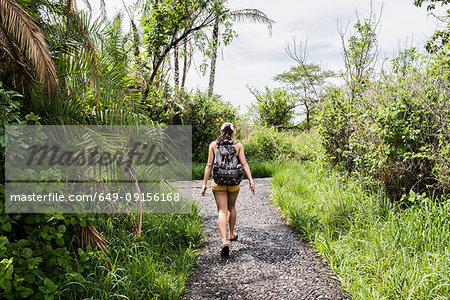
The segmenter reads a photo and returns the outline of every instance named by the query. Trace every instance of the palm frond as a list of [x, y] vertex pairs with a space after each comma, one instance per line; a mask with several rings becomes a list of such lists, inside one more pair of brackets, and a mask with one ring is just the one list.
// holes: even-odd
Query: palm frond
[[26, 59], [22, 54], [22, 52], [18, 46], [3, 30], [0, 25], [0, 82], [4, 77], [8, 78], [8, 81], [19, 91], [23, 94], [25, 94], [25, 90], [27, 85], [33, 77], [30, 73], [30, 69], [27, 64]]
[[242, 10], [231, 11], [231, 16], [235, 22], [248, 22], [259, 23], [264, 24], [268, 26], [269, 33], [271, 36], [272, 32], [272, 25], [276, 22], [272, 20], [266, 15], [266, 14], [256, 9], [240, 9]]
[[145, 109], [139, 106], [140, 92], [141, 87], [139, 81], [130, 74], [130, 47], [128, 42], [131, 37], [124, 35], [121, 25], [121, 19], [119, 15], [107, 24], [104, 19], [91, 20], [90, 15], [75, 11], [69, 17], [70, 26], [66, 26], [68, 20], [58, 14], [49, 14], [47, 25], [43, 28], [46, 35], [50, 37], [50, 45], [57, 71], [59, 85], [56, 93], [49, 97], [44, 95], [44, 91], [38, 84], [33, 88], [32, 95], [33, 111], [41, 116], [47, 124], [114, 124], [129, 125], [149, 122], [149, 118], [145, 114]]
[[57, 78], [55, 66], [51, 56], [45, 36], [41, 30], [33, 21], [28, 13], [18, 4], [11, 0], [0, 0], [0, 25], [7, 34], [15, 38], [15, 39], [25, 53], [37, 71], [39, 80], [45, 84], [48, 89], [53, 89], [57, 84]]
[[[48, 14], [48, 22], [43, 29], [46, 35], [50, 37], [49, 44], [50, 50], [55, 58], [63, 54], [70, 55], [78, 53], [82, 51], [87, 52], [94, 58], [96, 57], [96, 49], [95, 45], [100, 38], [101, 40], [101, 21], [98, 19], [92, 22], [90, 15], [83, 12], [74, 11], [70, 16], [69, 21], [62, 21], [60, 15], [56, 14]], [[54, 63], [58, 66], [58, 62]]]

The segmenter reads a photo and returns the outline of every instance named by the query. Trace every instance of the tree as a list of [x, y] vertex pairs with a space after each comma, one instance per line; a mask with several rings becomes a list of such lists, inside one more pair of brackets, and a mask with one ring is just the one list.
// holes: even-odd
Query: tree
[[182, 107], [182, 112], [181, 116], [183, 125], [192, 125], [192, 152], [194, 161], [203, 162], [207, 160], [209, 143], [216, 138], [220, 130], [221, 125], [225, 122], [232, 122], [238, 118], [238, 111], [228, 102], [223, 100], [218, 96], [210, 97], [203, 93], [196, 92], [198, 93], [191, 95], [187, 94], [181, 98], [180, 106]]
[[307, 124], [307, 128], [310, 129], [310, 117], [312, 109], [318, 106], [320, 101], [321, 102], [319, 89], [324, 85], [327, 78], [336, 76], [333, 71], [323, 71], [319, 65], [313, 64], [306, 64], [302, 59], [298, 66], [292, 66], [290, 70], [275, 76], [274, 80], [284, 83], [287, 87], [297, 95], [299, 101], [302, 102], [305, 109]]
[[449, 21], [450, 13], [447, 9], [447, 16], [439, 16], [434, 13], [435, 8], [437, 3], [439, 3], [443, 6], [448, 5], [450, 2], [449, 0], [414, 0], [414, 5], [418, 7], [422, 6], [424, 2], [428, 2], [427, 11], [432, 15], [439, 21], [442, 23], [447, 23], [445, 29], [440, 30], [436, 30], [427, 42], [425, 48], [428, 53], [434, 53], [443, 50], [444, 46], [450, 44], [450, 23]]
[[[230, 14], [231, 19], [235, 22], [246, 22], [248, 21], [256, 23], [266, 24], [268, 26], [269, 34], [271, 34], [272, 28], [274, 21], [270, 19], [267, 15], [260, 11], [256, 9], [244, 9], [240, 10], [232, 11]], [[212, 50], [211, 57], [210, 72], [208, 90], [208, 94], [210, 97], [213, 93], [214, 87], [216, 66], [217, 58], [217, 54], [219, 43], [219, 28], [221, 21], [219, 18], [216, 18], [213, 28], [212, 35]], [[226, 43], [232, 41], [229, 39], [225, 39]], [[228, 33], [228, 37], [230, 36]]]
[[[339, 27], [339, 33], [341, 38], [343, 49], [343, 55], [346, 71], [344, 76], [350, 95], [350, 100], [352, 103], [356, 96], [360, 96], [368, 81], [373, 72], [378, 53], [377, 36], [376, 32], [380, 22], [380, 18], [375, 15], [372, 0], [370, 3], [370, 9], [369, 18], [361, 20], [357, 14], [357, 20], [354, 26], [355, 33], [349, 32], [350, 37], [346, 41], [346, 37], [348, 32], [348, 25], [346, 29]], [[382, 11], [381, 7], [380, 16]]]
[[150, 84], [153, 83], [169, 53], [182, 42], [190, 37], [196, 32], [211, 25], [216, 19], [226, 13], [226, 11], [218, 0], [211, 1], [203, 0], [188, 0], [182, 1], [160, 0], [148, 0], [145, 4], [146, 8], [143, 10], [147, 11], [142, 20], [142, 24], [144, 28], [144, 44], [147, 51], [147, 55], [151, 62], [151, 73], [149, 77]]
[[450, 2], [449, 0], [414, 0], [414, 5], [418, 7], [421, 7], [424, 2], [431, 2], [431, 4], [428, 4], [427, 9], [427, 11], [431, 11], [435, 9], [436, 6], [435, 3], [441, 3], [441, 7], [442, 6], [449, 4]]
[[277, 128], [284, 128], [292, 126], [292, 119], [294, 116], [297, 103], [296, 99], [284, 89], [278, 89], [270, 90], [267, 86], [264, 93], [253, 89], [249, 88], [250, 92], [255, 96], [257, 103], [251, 105], [249, 109], [250, 114], [254, 115], [261, 124], [267, 126], [273, 126]]

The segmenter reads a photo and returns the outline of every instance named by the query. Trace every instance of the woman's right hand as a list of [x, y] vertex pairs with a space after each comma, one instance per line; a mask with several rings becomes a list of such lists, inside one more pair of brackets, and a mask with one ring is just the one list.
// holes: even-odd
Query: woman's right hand
[[203, 197], [204, 195], [205, 197], [206, 193], [207, 185], [203, 183], [201, 192]]

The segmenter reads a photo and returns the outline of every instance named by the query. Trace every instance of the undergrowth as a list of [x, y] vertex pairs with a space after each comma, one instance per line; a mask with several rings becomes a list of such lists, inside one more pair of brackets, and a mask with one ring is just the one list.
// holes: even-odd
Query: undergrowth
[[353, 178], [347, 178], [341, 173], [332, 169], [325, 163], [318, 160], [301, 163], [295, 162], [288, 162], [273, 175], [272, 197], [288, 218], [295, 229], [314, 246], [339, 278], [345, 288], [354, 299], [449, 299], [450, 290], [450, 199], [431, 197], [410, 193], [409, 198], [409, 206], [394, 204], [380, 191], [366, 192]]
[[96, 224], [111, 244], [107, 255], [111, 263], [110, 270], [107, 270], [105, 265], [97, 265], [85, 276], [76, 278], [65, 285], [63, 289], [65, 299], [180, 299], [185, 292], [185, 283], [196, 262], [196, 250], [202, 243], [202, 222], [198, 215], [198, 210], [195, 206], [193, 211], [189, 214], [144, 214], [143, 225], [144, 232], [141, 239], [137, 239], [136, 235], [118, 215], [105, 215], [98, 218]]

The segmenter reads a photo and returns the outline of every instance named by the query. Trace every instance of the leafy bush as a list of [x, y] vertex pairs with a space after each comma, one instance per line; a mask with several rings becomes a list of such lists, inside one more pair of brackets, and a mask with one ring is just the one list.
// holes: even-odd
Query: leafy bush
[[236, 109], [228, 102], [223, 101], [219, 98], [209, 97], [205, 94], [197, 93], [194, 95], [185, 97], [180, 104], [183, 110], [181, 117], [181, 124], [186, 125], [192, 125], [192, 141], [193, 161], [200, 162], [207, 162], [209, 144], [216, 139], [220, 132], [221, 125], [225, 122], [232, 122], [237, 119], [238, 115], [237, 109]]
[[322, 139], [325, 150], [335, 162], [343, 163], [348, 168], [350, 168], [352, 164], [352, 158], [349, 154], [349, 140], [352, 128], [350, 127], [351, 109], [352, 108], [347, 98], [346, 98], [344, 90], [338, 88], [328, 89], [325, 99], [325, 103], [322, 107], [319, 117], [319, 125], [318, 129]]
[[[74, 251], [73, 244], [73, 225], [87, 225], [89, 218], [85, 215], [74, 216], [58, 214], [5, 214], [5, 194], [4, 185], [0, 185], [0, 297], [7, 299], [29, 298], [36, 299], [52, 299], [56, 296], [61, 295], [60, 288], [62, 283], [66, 283], [68, 276], [82, 273], [92, 267], [91, 263], [101, 257], [94, 254], [92, 250], [74, 255], [78, 258], [73, 260]], [[2, 150], [2, 155], [0, 159], [2, 180], [4, 183], [4, 174], [3, 170], [4, 164], [5, 130], [4, 125], [19, 125], [34, 124], [38, 123], [38, 117], [31, 113], [24, 117], [20, 111], [22, 107], [21, 95], [13, 91], [5, 90], [0, 81], [0, 95], [1, 119], [0, 146]]]
[[[51, 214], [4, 214], [4, 199], [1, 199], [0, 210], [0, 296], [5, 299], [20, 299], [24, 298], [37, 299], [51, 299], [62, 296], [61, 288], [70, 281], [86, 274], [97, 264], [104, 264], [103, 253], [92, 250], [90, 246], [84, 251], [77, 246], [80, 242], [76, 237], [75, 227], [85, 227], [93, 218], [85, 214], [73, 215]], [[0, 192], [4, 196], [4, 191]]]
[[[65, 299], [126, 297], [135, 299], [145, 297], [151, 298], [158, 297], [168, 299], [179, 298], [184, 291], [184, 284], [195, 261], [194, 249], [201, 244], [202, 224], [195, 208], [191, 214], [177, 215], [155, 215], [145, 214], [143, 224], [144, 232], [142, 240], [137, 240], [135, 234], [127, 222], [123, 222], [123, 215], [99, 215], [95, 217], [91, 214], [5, 214], [5, 196], [4, 185], [0, 185], [0, 299]], [[3, 90], [0, 83], [0, 103], [2, 110], [1, 119], [2, 125], [19, 124], [38, 124], [38, 117], [31, 113], [25, 116], [21, 111], [21, 96], [15, 92]], [[87, 245], [86, 236], [90, 234], [88, 228], [89, 222], [98, 227], [111, 243], [106, 252]], [[1, 165], [4, 166], [4, 127], [0, 137], [2, 150]]]
[[322, 149], [319, 138], [314, 132], [310, 134], [303, 132], [299, 133], [291, 132], [280, 132], [271, 127], [261, 127], [248, 136], [248, 140], [242, 141], [245, 150], [246, 158], [253, 161], [284, 160], [290, 159], [301, 160], [306, 160], [315, 159], [322, 155]]
[[252, 176], [253, 178], [257, 178], [272, 177], [273, 175], [280, 166], [281, 162], [277, 161], [253, 161], [249, 160], [248, 163], [251, 170]]
[[[4, 214], [4, 199], [0, 199], [0, 299], [58, 299], [79, 299], [84, 297], [105, 298], [116, 297], [120, 298], [127, 297], [131, 299], [160, 297], [166, 299], [180, 298], [185, 291], [184, 285], [196, 260], [194, 249], [202, 244], [202, 222], [195, 206], [191, 214], [144, 214], [143, 226], [144, 230], [143, 237], [139, 240], [122, 215], [100, 215], [96, 217], [86, 214]], [[84, 249], [80, 248], [82, 236], [77, 228], [85, 227], [92, 221], [111, 243], [108, 247], [108, 252], [97, 251], [88, 246]]]
[[193, 162], [206, 162], [208, 154], [208, 147], [211, 142], [216, 139], [220, 132], [221, 125], [225, 122], [233, 122], [238, 119], [238, 111], [228, 102], [221, 100], [219, 96], [215, 95], [210, 97], [205, 93], [198, 92], [194, 94], [181, 91], [171, 91], [170, 88], [162, 89], [151, 88], [149, 97], [146, 101], [147, 110], [149, 115], [153, 121], [160, 123], [172, 125], [192, 125], [192, 140]]
[[[443, 191], [450, 187], [449, 173], [450, 165], [448, 155], [450, 139], [448, 133], [450, 129], [450, 105], [448, 100], [450, 89], [448, 82], [450, 75], [449, 58], [436, 55], [432, 57], [420, 57], [412, 50], [403, 53], [398, 59], [392, 61], [392, 71], [370, 85], [359, 98], [351, 99], [341, 90], [330, 90], [328, 97], [328, 104], [322, 109], [320, 131], [328, 154], [336, 161], [345, 165], [347, 169], [356, 171], [368, 179], [374, 179], [384, 186], [392, 199], [398, 200], [411, 190], [419, 194], [425, 191], [436, 190]], [[415, 58], [420, 58], [419, 63], [414, 64]]]
[[252, 115], [256, 123], [260, 124], [264, 126], [287, 127], [292, 126], [292, 119], [295, 113], [295, 107], [297, 106], [297, 102], [296, 98], [285, 90], [281, 89], [270, 90], [267, 86], [265, 92], [252, 91], [257, 100], [257, 102], [249, 107], [249, 114]]

